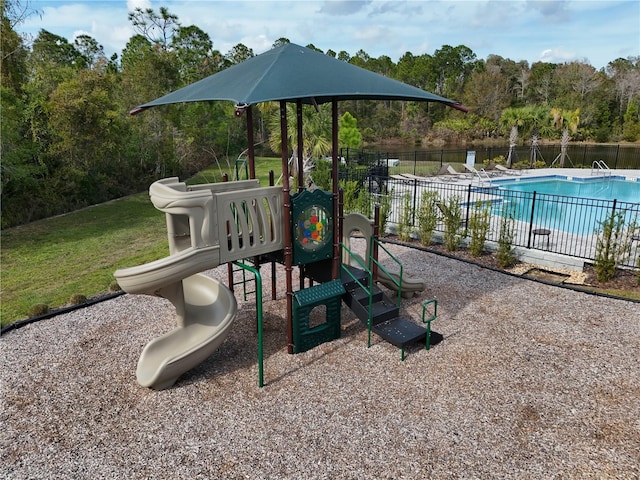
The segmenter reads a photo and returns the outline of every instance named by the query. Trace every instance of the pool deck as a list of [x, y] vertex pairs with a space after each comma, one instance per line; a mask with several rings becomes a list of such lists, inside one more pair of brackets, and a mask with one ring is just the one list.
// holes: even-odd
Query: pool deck
[[401, 175], [406, 178], [416, 178], [441, 183], [448, 183], [471, 184], [476, 185], [481, 184], [486, 185], [491, 183], [509, 180], [520, 180], [536, 178], [563, 177], [570, 179], [591, 179], [612, 177], [617, 179], [640, 182], [640, 170], [628, 169], [623, 169], [604, 171], [585, 168], [545, 168], [543, 169], [530, 169], [503, 171], [495, 170], [488, 170], [486, 173], [482, 171], [478, 174], [466, 173], [439, 175], [428, 177], [415, 177], [406, 175]]
[[[622, 169], [603, 172], [590, 169], [564, 168], [546, 168], [508, 171], [489, 170], [486, 174], [465, 173], [418, 177], [410, 174], [392, 175], [395, 180], [404, 180], [419, 197], [423, 190], [439, 190], [441, 199], [447, 199], [459, 190], [445, 187], [455, 185], [459, 187], [464, 185], [483, 186], [498, 185], [503, 181], [564, 177], [570, 179], [600, 179], [607, 177], [623, 180], [640, 182], [640, 170]], [[556, 252], [559, 251], [570, 251], [569, 246], [584, 244], [584, 239], [577, 235], [551, 230], [549, 236], [534, 239], [531, 248], [517, 247], [515, 252], [521, 261], [542, 266], [559, 268], [565, 270], [582, 271], [585, 259]], [[529, 233], [528, 223], [516, 221], [516, 243], [521, 245], [527, 243], [526, 239]], [[501, 197], [480, 190], [472, 194], [471, 203], [489, 201], [498, 201]], [[631, 253], [634, 257], [640, 254], [640, 242], [634, 240]], [[489, 250], [497, 248], [497, 244], [486, 242]]]

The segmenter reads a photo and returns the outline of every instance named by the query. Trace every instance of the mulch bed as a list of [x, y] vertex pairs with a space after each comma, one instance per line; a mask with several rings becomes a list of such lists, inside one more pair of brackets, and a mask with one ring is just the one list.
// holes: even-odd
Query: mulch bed
[[[595, 291], [617, 291], [628, 292], [635, 298], [640, 298], [640, 285], [638, 282], [638, 274], [634, 271], [619, 269], [614, 278], [606, 282], [601, 282], [597, 279], [594, 268], [592, 264], [586, 263], [584, 270], [586, 276], [584, 288], [591, 288]], [[470, 261], [488, 267], [500, 270], [505, 270], [499, 264], [495, 254], [487, 252], [478, 257], [474, 257], [465, 247], [452, 252], [447, 250], [443, 244], [432, 244], [426, 248], [435, 252]], [[395, 241], [396, 242], [418, 247], [422, 245], [417, 241], [413, 240], [409, 242], [401, 242], [397, 236], [391, 235], [384, 238]]]

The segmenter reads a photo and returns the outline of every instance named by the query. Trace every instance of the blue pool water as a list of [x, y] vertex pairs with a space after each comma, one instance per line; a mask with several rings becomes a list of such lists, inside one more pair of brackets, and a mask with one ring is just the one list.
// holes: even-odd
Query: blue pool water
[[609, 200], [617, 200], [623, 202], [640, 203], [640, 181], [627, 181], [615, 178], [607, 179], [600, 178], [596, 179], [576, 179], [570, 180], [565, 177], [559, 178], [535, 178], [530, 180], [524, 179], [520, 181], [495, 181], [491, 183], [509, 190], [527, 192], [534, 192], [553, 195]]
[[[572, 181], [564, 177], [555, 176], [550, 178], [539, 178], [491, 182], [499, 189], [491, 191], [502, 197], [501, 205], [496, 205], [495, 211], [504, 214], [505, 208], [519, 221], [532, 223], [532, 228], [543, 228], [562, 231], [579, 235], [593, 235], [600, 227], [601, 222], [609, 218], [613, 210], [613, 200], [616, 200], [616, 212], [623, 213], [626, 226], [640, 221], [640, 182], [626, 181], [620, 178], [576, 179]], [[536, 196], [534, 201], [533, 192]]]

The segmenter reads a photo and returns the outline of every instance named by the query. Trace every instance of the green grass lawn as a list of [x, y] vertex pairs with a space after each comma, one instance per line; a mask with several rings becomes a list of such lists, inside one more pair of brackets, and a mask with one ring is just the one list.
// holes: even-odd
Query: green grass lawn
[[[90, 297], [107, 291], [114, 280], [113, 272], [119, 268], [143, 264], [168, 255], [168, 244], [164, 214], [155, 209], [147, 192], [98, 205], [64, 215], [1, 231], [0, 263], [1, 267], [1, 297], [0, 318], [2, 326], [30, 316], [30, 309], [37, 304], [47, 304], [52, 310], [68, 303], [72, 295], [79, 294]], [[262, 185], [268, 185], [268, 170], [273, 169], [277, 180], [281, 169], [280, 159], [258, 158], [256, 162], [256, 177], [260, 179]], [[189, 180], [189, 184], [204, 183], [220, 181], [221, 175], [218, 166], [208, 168]]]

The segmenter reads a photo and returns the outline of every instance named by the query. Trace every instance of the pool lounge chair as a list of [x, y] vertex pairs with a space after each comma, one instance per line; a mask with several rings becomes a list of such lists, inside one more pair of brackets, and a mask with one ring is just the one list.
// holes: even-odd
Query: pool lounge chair
[[489, 172], [488, 174], [483, 168], [479, 170], [478, 170], [474, 167], [470, 165], [466, 164], [464, 164], [464, 168], [469, 172], [473, 174], [474, 176], [478, 178], [480, 183], [483, 183], [485, 180], [490, 183], [491, 181]]
[[515, 170], [511, 169], [499, 164], [495, 164], [494, 167], [497, 170], [501, 173], [508, 175], [518, 176], [522, 175], [522, 171], [520, 170]]
[[454, 181], [458, 181], [459, 179], [466, 178], [466, 176], [464, 173], [458, 172], [448, 163], [446, 163], [441, 166], [440, 170], [435, 174], [441, 180], [450, 182]]

